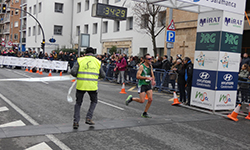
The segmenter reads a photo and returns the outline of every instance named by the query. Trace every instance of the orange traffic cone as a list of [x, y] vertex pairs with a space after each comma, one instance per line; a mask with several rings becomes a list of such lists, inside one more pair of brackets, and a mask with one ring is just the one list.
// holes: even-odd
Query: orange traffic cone
[[250, 120], [250, 105], [249, 103], [248, 112], [248, 116], [244, 118]]
[[51, 70], [50, 68], [49, 75], [47, 76], [52, 76]]
[[120, 93], [123, 94], [127, 94], [125, 91], [125, 83], [123, 83], [122, 88]]
[[42, 75], [43, 75], [42, 69], [41, 67], [39, 74]]
[[241, 105], [239, 104], [234, 110], [231, 114], [227, 115], [227, 117], [235, 121], [238, 121], [237, 117], [240, 110]]
[[148, 100], [148, 97], [146, 93], [145, 99]]
[[178, 99], [175, 91], [174, 93], [174, 103], [171, 105], [177, 105], [181, 104]]
[[33, 73], [32, 69], [31, 67], [29, 73]]
[[75, 82], [77, 80], [73, 79], [72, 78], [71, 82]]
[[28, 68], [27, 66], [25, 71], [28, 72]]
[[39, 74], [39, 69], [38, 67], [36, 73]]
[[62, 76], [62, 70], [60, 73], [60, 76]]

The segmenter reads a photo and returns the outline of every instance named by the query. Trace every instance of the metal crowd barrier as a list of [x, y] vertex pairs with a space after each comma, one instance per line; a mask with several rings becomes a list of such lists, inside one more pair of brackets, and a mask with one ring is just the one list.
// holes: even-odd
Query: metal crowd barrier
[[250, 80], [249, 80], [246, 78], [242, 79], [245, 81], [240, 80], [238, 81], [237, 94], [237, 103], [250, 103]]
[[[164, 91], [170, 92], [173, 91], [178, 91], [177, 88], [176, 84], [177, 74], [171, 71], [167, 71], [163, 69], [159, 69], [155, 68], [153, 70], [155, 78], [156, 84], [157, 85], [152, 88], [158, 89], [159, 92]], [[115, 66], [110, 64], [103, 64], [102, 67], [103, 69], [106, 73], [104, 80], [112, 82], [116, 82], [117, 80], [117, 76], [118, 72], [114, 72], [114, 70]], [[125, 79], [125, 83], [132, 84], [138, 84], [138, 80], [136, 77], [136, 76], [138, 69], [134, 68], [129, 68], [128, 67], [127, 72]], [[172, 76], [175, 76], [173, 79]]]

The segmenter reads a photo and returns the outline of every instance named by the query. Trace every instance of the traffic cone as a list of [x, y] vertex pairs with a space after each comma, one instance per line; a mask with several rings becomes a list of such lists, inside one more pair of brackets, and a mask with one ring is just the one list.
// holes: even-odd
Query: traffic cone
[[27, 66], [25, 71], [28, 72], [28, 68]]
[[38, 67], [36, 73], [39, 74], [39, 69]]
[[127, 94], [125, 91], [125, 83], [123, 83], [122, 88], [120, 93], [123, 94]]
[[248, 112], [248, 116], [244, 118], [250, 120], [250, 105], [249, 103]]
[[31, 67], [29, 73], [33, 73], [32, 69]]
[[60, 73], [60, 76], [62, 76], [62, 70]]
[[239, 104], [234, 110], [231, 114], [227, 115], [227, 117], [235, 121], [238, 121], [237, 117], [240, 110], [241, 105]]
[[51, 70], [50, 68], [49, 75], [47, 76], [52, 76]]
[[75, 82], [77, 80], [73, 79], [72, 78], [71, 82]]
[[148, 97], [146, 93], [145, 99], [148, 100]]
[[171, 105], [177, 105], [181, 104], [178, 99], [175, 91], [174, 93], [174, 103]]
[[39, 74], [42, 75], [43, 75], [42, 69], [41, 67]]

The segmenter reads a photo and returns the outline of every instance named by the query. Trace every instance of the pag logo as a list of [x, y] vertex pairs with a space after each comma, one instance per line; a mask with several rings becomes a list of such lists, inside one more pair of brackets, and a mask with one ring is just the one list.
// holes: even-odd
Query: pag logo
[[205, 33], [201, 33], [201, 38], [200, 43], [209, 43], [207, 44], [211, 43], [215, 43], [215, 42], [216, 38], [215, 40], [216, 34], [214, 33], [211, 34], [207, 33], [203, 34]]
[[220, 96], [219, 102], [223, 101], [226, 105], [227, 103], [230, 102], [231, 102], [230, 94], [224, 95], [223, 94], [221, 95]]
[[223, 67], [224, 68], [228, 68], [229, 55], [228, 57], [227, 53], [225, 53], [225, 54], [220, 61], [222, 63]]
[[238, 41], [239, 37], [238, 35], [233, 36], [235, 35], [227, 33], [225, 35], [226, 39], [225, 40], [225, 44], [234, 45], [238, 46], [236, 45], [238, 45]]
[[225, 74], [223, 77], [223, 78], [225, 81], [229, 81], [233, 80], [233, 75], [229, 74]]
[[209, 73], [205, 72], [201, 72], [199, 75], [200, 78], [205, 80], [210, 78], [210, 77]]
[[225, 17], [225, 22], [224, 23], [227, 27], [229, 23], [230, 24], [231, 24], [235, 27], [241, 28], [242, 24], [243, 24], [243, 20], [236, 19], [232, 18]]
[[195, 98], [198, 98], [202, 101], [206, 101], [204, 100], [208, 101], [207, 93], [206, 92], [202, 93], [197, 91], [196, 92]]
[[210, 25], [219, 25], [220, 19], [222, 17], [209, 17], [205, 18], [201, 18], [199, 21], [199, 25], [202, 27], [207, 23]]
[[204, 66], [205, 56], [206, 55], [202, 53], [204, 52], [199, 52], [201, 53], [197, 56], [196, 61], [197, 61], [199, 66]]

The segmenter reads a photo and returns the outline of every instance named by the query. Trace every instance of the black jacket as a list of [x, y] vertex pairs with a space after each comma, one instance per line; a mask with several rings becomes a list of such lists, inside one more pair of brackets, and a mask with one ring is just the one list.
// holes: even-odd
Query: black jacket
[[160, 61], [158, 61], [152, 64], [153, 68], [163, 69], [162, 68], [162, 62]]
[[162, 67], [162, 69], [165, 69], [166, 71], [170, 70], [171, 66], [170, 62], [166, 59], [164, 60], [163, 60], [162, 64], [163, 62]]
[[190, 86], [192, 85], [192, 81], [193, 71], [193, 65], [191, 61], [190, 61], [186, 64], [185, 65], [185, 78], [187, 78], [186, 81], [187, 85]]

